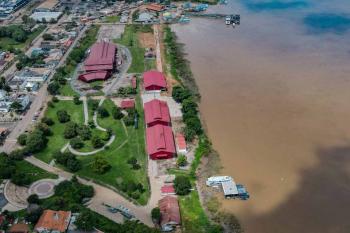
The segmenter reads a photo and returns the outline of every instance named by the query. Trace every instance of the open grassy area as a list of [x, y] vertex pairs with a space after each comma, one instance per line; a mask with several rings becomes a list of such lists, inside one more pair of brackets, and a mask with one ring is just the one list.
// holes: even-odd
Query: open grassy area
[[73, 96], [78, 94], [71, 88], [71, 87], [69, 83], [66, 84], [61, 86], [60, 87], [60, 91], [59, 89], [60, 95], [65, 96]]
[[11, 47], [15, 48], [22, 49], [29, 45], [45, 28], [45, 26], [40, 26], [28, 35], [28, 38], [23, 42], [18, 42], [11, 38], [7, 37], [0, 37], [0, 41], [1, 47], [5, 49], [9, 49]]
[[63, 137], [63, 133], [65, 128], [63, 124], [58, 121], [56, 113], [59, 110], [66, 110], [71, 117], [71, 121], [78, 123], [82, 123], [84, 121], [83, 108], [83, 104], [76, 105], [71, 101], [64, 101], [62, 100], [57, 103], [54, 103], [54, 108], [48, 107], [45, 116], [53, 119], [55, 123], [54, 125], [50, 127], [54, 135], [48, 137], [48, 143], [46, 148], [42, 151], [36, 154], [35, 156], [40, 159], [48, 163], [52, 160], [52, 156], [54, 152], [58, 151], [69, 141]]
[[104, 22], [109, 23], [114, 23], [119, 22], [121, 17], [117, 15], [109, 15], [111, 16], [107, 16], [104, 18]]
[[16, 162], [16, 170], [23, 172], [26, 176], [27, 177], [29, 177], [31, 183], [32, 183], [38, 180], [47, 178], [56, 179], [58, 178], [57, 175], [50, 173], [35, 166], [24, 160]]
[[[119, 185], [122, 181], [129, 182], [141, 183], [145, 190], [137, 200], [141, 204], [146, 204], [150, 194], [149, 189], [149, 185], [147, 177], [147, 156], [145, 152], [144, 124], [143, 119], [143, 114], [140, 101], [139, 99], [137, 103], [137, 108], [140, 115], [139, 128], [135, 129], [132, 127], [126, 127], [126, 131], [120, 120], [114, 120], [111, 116], [101, 119], [99, 117], [98, 122], [101, 127], [107, 128], [111, 128], [116, 135], [116, 139], [107, 150], [102, 151], [94, 156], [79, 157], [83, 163], [83, 169], [78, 172], [79, 175], [110, 185], [116, 188], [119, 188], [118, 183]], [[111, 165], [112, 167], [109, 171], [101, 175], [94, 173], [91, 168], [91, 164], [95, 156], [98, 155], [104, 157]], [[137, 170], [133, 170], [127, 162], [127, 160], [132, 157], [137, 158], [138, 162], [141, 166], [141, 169]], [[106, 99], [103, 105], [110, 113], [114, 105], [113, 101]]]
[[140, 46], [139, 38], [138, 37], [137, 32], [153, 32], [153, 31], [150, 25], [144, 25], [146, 26], [138, 25], [126, 25], [125, 30], [121, 38], [116, 40], [115, 41], [115, 42], [123, 45], [128, 47], [131, 53], [132, 57], [132, 63], [128, 71], [130, 73], [141, 73], [145, 71], [146, 70], [155, 68], [155, 62], [146, 61], [144, 58], [145, 49]]
[[203, 233], [207, 232], [208, 228], [211, 224], [202, 207], [199, 199], [198, 192], [196, 191], [192, 191], [189, 195], [185, 196], [180, 196], [179, 198], [179, 202], [182, 222], [183, 232], [188, 233]]

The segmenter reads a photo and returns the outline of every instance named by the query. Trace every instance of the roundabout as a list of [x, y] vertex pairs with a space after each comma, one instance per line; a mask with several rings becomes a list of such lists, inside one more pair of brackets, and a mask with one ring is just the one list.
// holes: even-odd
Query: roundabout
[[40, 180], [33, 183], [28, 190], [29, 195], [35, 194], [38, 195], [39, 199], [42, 199], [50, 197], [53, 195], [54, 195], [54, 188], [56, 184], [57, 186], [57, 180], [49, 179], [42, 179], [44, 180]]

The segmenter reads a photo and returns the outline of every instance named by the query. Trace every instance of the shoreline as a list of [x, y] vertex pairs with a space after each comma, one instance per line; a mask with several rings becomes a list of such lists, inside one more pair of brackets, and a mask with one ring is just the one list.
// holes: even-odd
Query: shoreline
[[[223, 228], [223, 232], [227, 232], [240, 233], [244, 231], [240, 223], [234, 214], [226, 212], [221, 209], [222, 202], [217, 197], [214, 190], [205, 187], [205, 179], [210, 176], [219, 174], [223, 168], [221, 163], [220, 156], [216, 150], [212, 146], [211, 141], [208, 135], [208, 129], [202, 113], [199, 107], [198, 115], [200, 119], [203, 130], [202, 134], [198, 136], [199, 142], [202, 136], [209, 144], [209, 152], [195, 155], [195, 159], [192, 163], [191, 168], [191, 174], [195, 179], [196, 187], [198, 191], [200, 203], [206, 214], [213, 223], [221, 225]], [[200, 105], [201, 99], [201, 94], [191, 69], [190, 62], [187, 58], [187, 56], [183, 51], [186, 44], [179, 43], [178, 38], [176, 34], [171, 27], [164, 27], [170, 29], [169, 31], [175, 35], [174, 39], [174, 43], [182, 52], [182, 59], [184, 60], [187, 67], [184, 68], [189, 72], [185, 80], [178, 74], [173, 75], [172, 70], [168, 71], [173, 77], [177, 75], [179, 76], [174, 78], [182, 84], [180, 85], [190, 90], [196, 97], [195, 102]], [[168, 56], [166, 43], [164, 41], [166, 57]], [[172, 68], [168, 58], [166, 63]], [[198, 150], [199, 146], [198, 144], [196, 150]]]

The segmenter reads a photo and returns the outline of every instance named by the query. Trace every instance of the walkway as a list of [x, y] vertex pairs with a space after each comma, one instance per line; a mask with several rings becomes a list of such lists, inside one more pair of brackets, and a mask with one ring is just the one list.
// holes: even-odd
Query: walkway
[[88, 109], [87, 97], [85, 96], [82, 97], [82, 98], [84, 110], [84, 125], [88, 125], [89, 118]]
[[160, 41], [159, 29], [159, 25], [155, 24], [153, 27], [154, 31], [154, 35], [156, 44], [156, 67], [159, 72], [163, 72], [163, 68], [161, 56]]
[[[93, 117], [93, 121], [97, 129], [102, 130], [100, 131], [104, 131], [106, 132], [107, 130], [98, 125], [97, 118], [97, 113], [98, 115], [97, 111], [95, 111]], [[105, 99], [101, 99], [98, 105], [98, 107], [101, 107]]]
[[[92, 210], [106, 217], [115, 222], [122, 223], [124, 218], [119, 214], [114, 214], [109, 212], [106, 207], [101, 204], [105, 203], [112, 206], [117, 206], [115, 205], [120, 204], [131, 210], [138, 220], [151, 227], [153, 227], [153, 224], [150, 215], [151, 208], [150, 210], [148, 206], [138, 206], [124, 198], [124, 197], [117, 193], [112, 190], [88, 180], [80, 178], [78, 178], [81, 183], [87, 185], [93, 186], [95, 191], [95, 195], [92, 200], [88, 207]], [[55, 174], [65, 179], [72, 179], [73, 174], [62, 170], [58, 168], [50, 166], [32, 156], [25, 159], [28, 162], [42, 169]]]
[[95, 154], [101, 151], [105, 150], [105, 147], [110, 146], [112, 144], [116, 137], [115, 135], [112, 135], [108, 142], [101, 148], [97, 149], [93, 151], [87, 152], [81, 152], [76, 150], [70, 145], [68, 145], [68, 149], [72, 154], [80, 156], [87, 156]]

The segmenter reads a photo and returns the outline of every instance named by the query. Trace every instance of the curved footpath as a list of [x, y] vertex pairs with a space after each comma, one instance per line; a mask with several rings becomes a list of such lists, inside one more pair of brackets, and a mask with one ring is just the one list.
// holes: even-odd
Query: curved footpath
[[116, 137], [115, 135], [112, 135], [108, 142], [101, 148], [97, 149], [93, 151], [85, 152], [81, 152], [76, 150], [69, 144], [68, 143], [68, 147], [64, 147], [64, 148], [68, 148], [68, 149], [72, 154], [80, 156], [87, 156], [95, 154], [101, 151], [105, 150], [106, 145], [107, 146], [110, 146], [112, 144]]
[[[93, 197], [91, 202], [88, 206], [88, 208], [108, 218], [113, 221], [121, 223], [125, 220], [123, 218], [120, 214], [110, 213], [105, 206], [101, 205], [104, 203], [113, 206], [120, 204], [131, 210], [138, 220], [151, 227], [154, 227], [150, 214], [151, 208], [149, 205], [145, 206], [138, 206], [124, 198], [124, 197], [110, 189], [103, 186], [87, 180], [82, 178], [78, 178], [81, 183], [86, 185], [90, 185], [94, 187], [95, 192], [95, 196]], [[61, 178], [66, 179], [71, 179], [74, 175], [59, 168], [53, 167], [32, 156], [25, 159], [25, 160], [30, 163], [42, 169], [57, 175]]]

